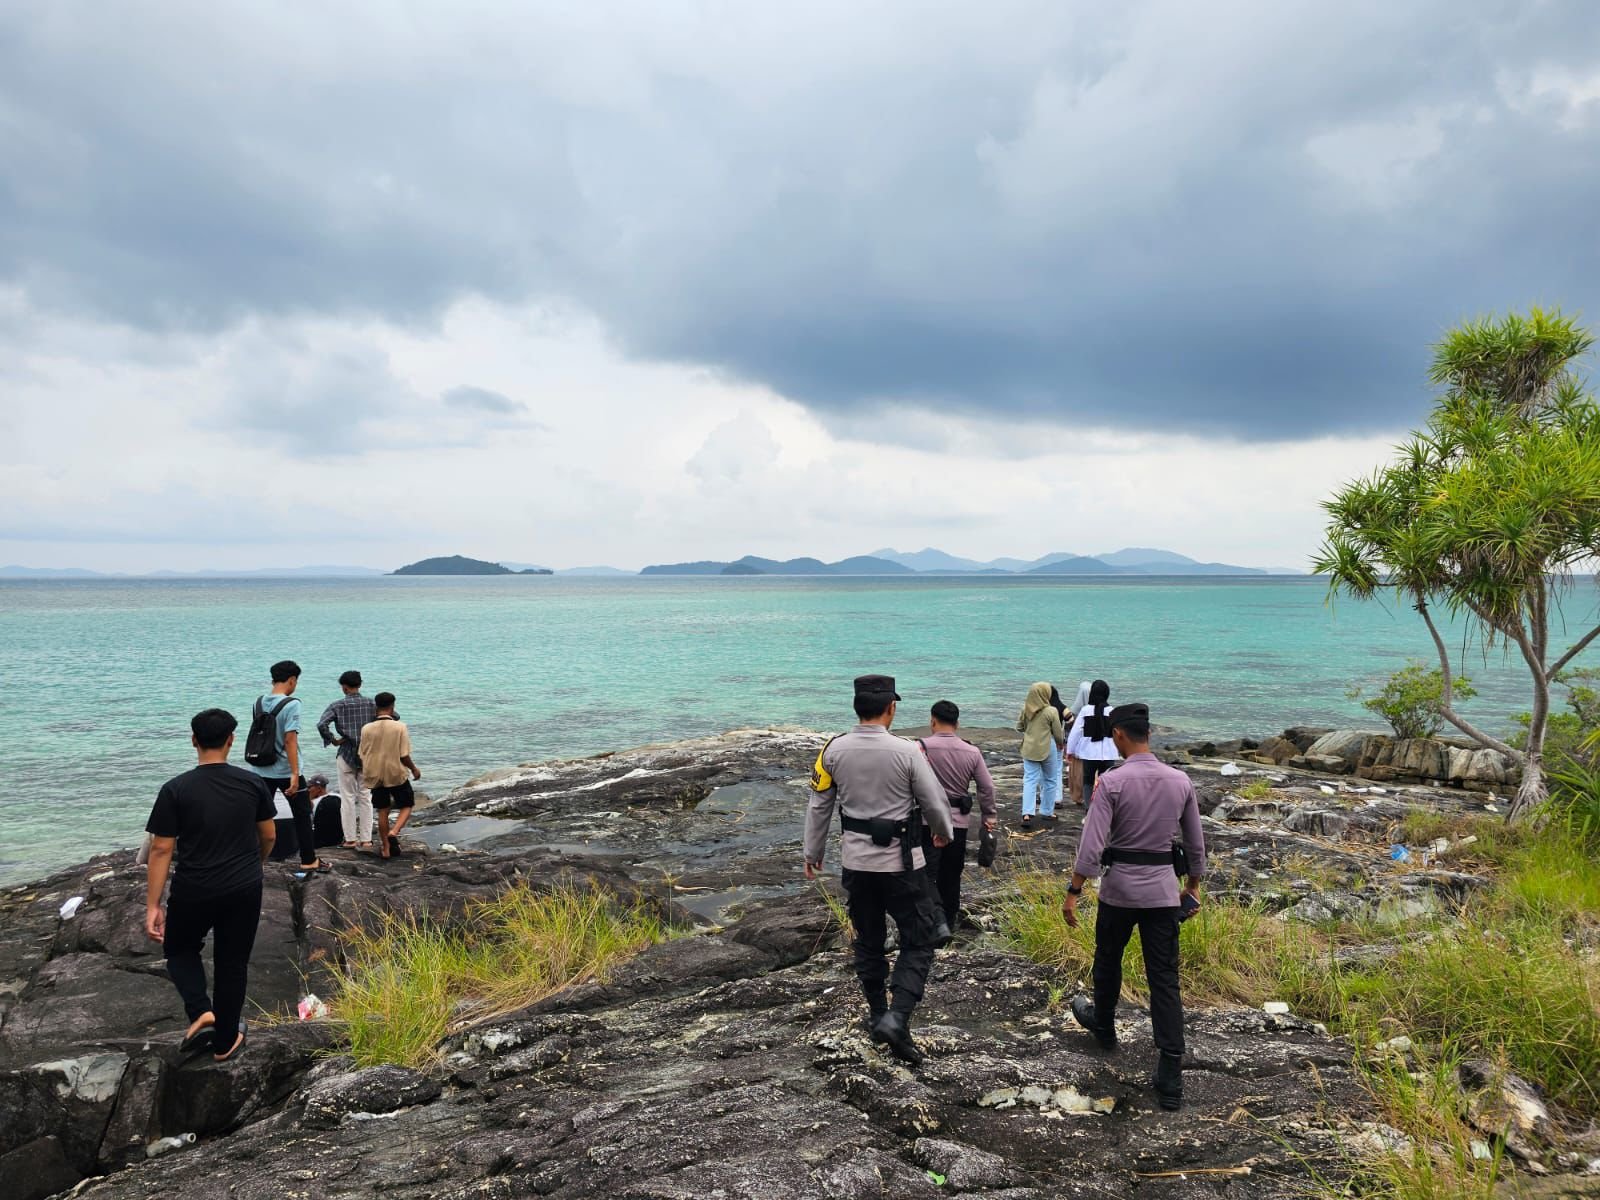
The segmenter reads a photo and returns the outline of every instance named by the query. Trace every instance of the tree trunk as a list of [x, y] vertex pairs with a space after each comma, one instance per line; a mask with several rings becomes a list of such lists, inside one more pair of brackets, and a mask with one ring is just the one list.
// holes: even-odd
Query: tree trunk
[[1533, 708], [1530, 717], [1527, 742], [1522, 765], [1522, 779], [1507, 817], [1507, 822], [1512, 823], [1526, 819], [1539, 810], [1548, 798], [1548, 790], [1543, 767], [1543, 748], [1548, 724], [1550, 689], [1547, 679], [1536, 679]]
[[1507, 818], [1508, 823], [1521, 821], [1538, 811], [1548, 799], [1548, 790], [1543, 769], [1542, 753], [1537, 755], [1530, 753], [1524, 762], [1522, 779]]

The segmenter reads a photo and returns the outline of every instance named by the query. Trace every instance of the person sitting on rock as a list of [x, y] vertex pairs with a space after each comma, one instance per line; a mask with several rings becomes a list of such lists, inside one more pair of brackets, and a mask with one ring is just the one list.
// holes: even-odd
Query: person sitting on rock
[[[1093, 1002], [1078, 996], [1071, 1001], [1072, 1016], [1106, 1049], [1116, 1049], [1115, 1011], [1121, 987], [1123, 953], [1135, 926], [1140, 930], [1154, 1038], [1159, 1054], [1153, 1085], [1162, 1109], [1177, 1110], [1182, 1099], [1183, 1014], [1179, 981], [1179, 922], [1196, 906], [1205, 869], [1205, 846], [1195, 789], [1188, 775], [1157, 760], [1149, 749], [1149, 710], [1145, 704], [1124, 704], [1113, 709], [1107, 721], [1124, 765], [1101, 776], [1086, 818], [1063, 913], [1068, 926], [1077, 927], [1076, 905], [1086, 880], [1104, 875], [1099, 891], [1093, 970]], [[1180, 899], [1175, 867], [1186, 865], [1185, 905]], [[1174, 849], [1174, 837], [1181, 837], [1186, 864], [1182, 864]]]
[[[937, 900], [925, 877], [919, 804], [937, 847], [947, 846], [954, 830], [944, 787], [916, 744], [889, 734], [899, 699], [892, 676], [866, 675], [855, 679], [854, 708], [860, 724], [829, 742], [818, 755], [813, 770], [804, 841], [804, 875], [812, 881], [821, 871], [834, 808], [840, 810], [842, 875], [854, 937], [855, 970], [869, 1007], [868, 1024], [872, 1040], [887, 1044], [894, 1056], [914, 1065], [923, 1059], [910, 1034], [909, 1019], [922, 997], [936, 946], [949, 935]], [[887, 920], [895, 920], [900, 947], [891, 976], [886, 953]]]
[[980, 749], [959, 736], [959, 708], [952, 701], [942, 700], [933, 705], [930, 714], [930, 736], [920, 744], [951, 805], [953, 832], [949, 845], [938, 847], [925, 815], [923, 826], [922, 845], [930, 882], [935, 884], [949, 927], [953, 930], [959, 921], [961, 880], [966, 858], [969, 822], [973, 799], [970, 788], [974, 785], [984, 828], [994, 830], [997, 820], [995, 787]]
[[[248, 965], [262, 911], [263, 865], [275, 841], [273, 793], [258, 775], [227, 763], [238, 722], [222, 709], [207, 709], [191, 720], [191, 741], [197, 753], [198, 767], [168, 781], [160, 790], [146, 827], [152, 838], [148, 862], [146, 935], [163, 946], [167, 972], [182, 998], [190, 1022], [181, 1047], [187, 1051], [212, 1048], [217, 1062], [228, 1062], [245, 1046], [246, 1034], [242, 1016], [246, 996]], [[206, 935], [212, 936], [214, 998], [209, 996], [201, 952]], [[161, 898], [171, 872], [172, 888], [164, 909]]]
[[[412, 781], [422, 778], [411, 757], [411, 745], [407, 728], [395, 715], [395, 695], [386, 691], [375, 695], [376, 718], [361, 729], [359, 753], [365, 783], [371, 791], [372, 802], [377, 811], [379, 852], [382, 858], [398, 857], [400, 850], [398, 835], [410, 819], [415, 802]], [[389, 822], [391, 810], [399, 810], [398, 820], [391, 830]]]

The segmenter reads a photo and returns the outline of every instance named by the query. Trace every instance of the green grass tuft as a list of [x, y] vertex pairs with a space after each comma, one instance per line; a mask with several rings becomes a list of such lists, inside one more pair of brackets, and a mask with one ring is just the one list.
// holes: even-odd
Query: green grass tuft
[[451, 1032], [531, 1004], [570, 985], [605, 976], [614, 965], [667, 935], [662, 921], [643, 904], [626, 905], [597, 889], [560, 888], [541, 893], [519, 883], [494, 898], [470, 906], [463, 921], [447, 927], [432, 923], [425, 913], [385, 914], [374, 928], [351, 929], [343, 937], [348, 973], [332, 1006], [334, 1016], [345, 1023], [352, 1054], [361, 1066], [387, 1062], [420, 1067], [437, 1059], [439, 1042]]

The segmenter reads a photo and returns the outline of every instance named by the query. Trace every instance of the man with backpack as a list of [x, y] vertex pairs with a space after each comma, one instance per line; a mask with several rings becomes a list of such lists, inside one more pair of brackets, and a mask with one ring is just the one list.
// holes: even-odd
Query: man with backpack
[[301, 670], [293, 660], [281, 660], [270, 667], [272, 690], [257, 699], [252, 709], [252, 720], [245, 747], [246, 766], [266, 783], [270, 791], [282, 793], [290, 805], [303, 871], [327, 870], [316, 853], [313, 825], [313, 808], [300, 772], [299, 734], [302, 703], [294, 696]]

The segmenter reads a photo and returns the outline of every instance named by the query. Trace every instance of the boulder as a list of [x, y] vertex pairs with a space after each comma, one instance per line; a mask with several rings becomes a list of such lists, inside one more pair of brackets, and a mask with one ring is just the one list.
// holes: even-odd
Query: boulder
[[912, 1157], [920, 1166], [944, 1176], [946, 1187], [955, 1192], [986, 1190], [1005, 1186], [1016, 1178], [1002, 1156], [963, 1143], [939, 1138], [923, 1137], [913, 1142]]
[[1285, 816], [1282, 823], [1284, 828], [1293, 831], [1331, 838], [1340, 838], [1349, 830], [1351, 823], [1350, 817], [1344, 813], [1328, 810], [1296, 809]]
[[1286, 766], [1296, 770], [1317, 772], [1327, 774], [1337, 774], [1348, 773], [1349, 768], [1344, 760], [1336, 756], [1299, 754], [1288, 760]]
[[1430, 738], [1394, 739], [1378, 752], [1374, 765], [1389, 767], [1402, 776], [1409, 776], [1421, 779], [1442, 779], [1448, 777], [1447, 757], [1449, 748], [1442, 743]]
[[301, 1124], [309, 1128], [328, 1128], [338, 1125], [345, 1117], [360, 1113], [381, 1114], [432, 1101], [440, 1095], [442, 1088], [438, 1081], [410, 1068], [389, 1064], [322, 1077], [303, 1091]]
[[1553, 1132], [1550, 1113], [1537, 1089], [1533, 1085], [1493, 1062], [1480, 1059], [1462, 1061], [1457, 1070], [1462, 1089], [1468, 1093], [1468, 1120], [1479, 1131], [1491, 1137], [1501, 1139], [1512, 1153], [1525, 1160], [1536, 1159], [1549, 1143]]
[[1305, 753], [1323, 736], [1331, 731], [1326, 727], [1314, 727], [1296, 726], [1284, 730], [1281, 736], [1284, 740], [1292, 742], [1301, 753]]
[[1307, 755], [1329, 756], [1341, 758], [1352, 770], [1364, 766], [1370, 765], [1380, 745], [1388, 740], [1384, 735], [1349, 729], [1328, 731], [1304, 750]]
[[1301, 753], [1300, 748], [1293, 742], [1283, 737], [1268, 737], [1262, 741], [1255, 751], [1255, 760], [1278, 765], [1288, 762], [1292, 758]]

